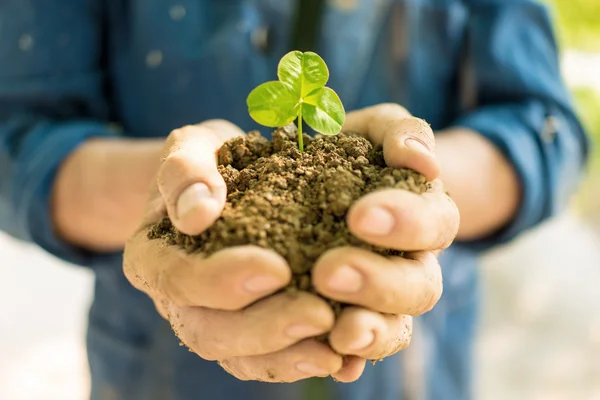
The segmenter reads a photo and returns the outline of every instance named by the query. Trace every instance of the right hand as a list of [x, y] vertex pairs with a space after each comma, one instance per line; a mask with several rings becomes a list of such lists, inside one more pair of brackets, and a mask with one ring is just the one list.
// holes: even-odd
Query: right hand
[[219, 217], [226, 200], [226, 186], [217, 169], [216, 152], [224, 141], [244, 133], [236, 126], [226, 121], [209, 121], [204, 123], [175, 130], [167, 138], [157, 181], [153, 186], [143, 222], [126, 244], [124, 256], [124, 272], [131, 284], [152, 298], [160, 314], [169, 321], [182, 342], [204, 359], [218, 361], [223, 368], [239, 379], [275, 382], [291, 382], [311, 377], [334, 375], [338, 380], [353, 381], [363, 372], [354, 367], [342, 368], [342, 358], [326, 345], [311, 338], [330, 331], [334, 324], [334, 314], [328, 304], [317, 296], [302, 292], [292, 296], [284, 292], [265, 298], [286, 286], [291, 278], [291, 271], [284, 259], [275, 252], [252, 246], [230, 248], [206, 257], [199, 254], [189, 254], [175, 246], [166, 246], [161, 240], [147, 240], [148, 228], [167, 214], [178, 230], [194, 236], [206, 229]]

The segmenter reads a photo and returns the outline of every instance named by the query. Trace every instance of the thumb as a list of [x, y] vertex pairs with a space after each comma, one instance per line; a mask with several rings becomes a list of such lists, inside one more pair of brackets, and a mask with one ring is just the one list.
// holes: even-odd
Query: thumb
[[394, 168], [410, 168], [424, 175], [429, 182], [438, 177], [440, 172], [439, 165], [435, 156], [435, 141], [432, 129], [424, 120], [414, 117], [405, 109], [399, 105], [386, 103], [354, 111], [348, 114], [343, 130], [360, 133], [372, 142], [383, 146], [384, 156], [387, 165]]
[[165, 203], [168, 214], [174, 226], [180, 231], [189, 235], [195, 235], [199, 234], [209, 227], [220, 215], [225, 203], [227, 194], [226, 185], [217, 168], [216, 154], [218, 150], [225, 141], [236, 136], [242, 135], [243, 131], [233, 124], [220, 120], [211, 120], [198, 125], [188, 126], [173, 131], [169, 136], [165, 144], [162, 163], [158, 173], [158, 189]]
[[385, 128], [385, 134], [383, 142], [383, 147], [384, 157], [387, 165], [394, 168], [409, 168], [414, 170], [425, 176], [429, 182], [438, 178], [440, 173], [440, 167], [435, 154], [435, 145], [434, 136], [430, 126], [422, 119], [412, 117], [391, 121]]

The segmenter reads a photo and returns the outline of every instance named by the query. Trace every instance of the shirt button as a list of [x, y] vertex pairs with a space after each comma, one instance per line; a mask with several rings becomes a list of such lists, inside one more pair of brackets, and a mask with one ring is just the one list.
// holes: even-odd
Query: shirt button
[[186, 15], [186, 10], [184, 6], [177, 4], [179, 5], [173, 5], [169, 10], [169, 14], [172, 20], [175, 21], [179, 21], [183, 19]]
[[352, 11], [356, 8], [358, 4], [358, 0], [329, 0], [329, 2], [333, 7], [346, 12]]
[[545, 124], [541, 134], [542, 139], [547, 143], [551, 143], [555, 141], [557, 135], [560, 128], [560, 122], [558, 118], [554, 116], [550, 116], [545, 119]]
[[27, 51], [31, 50], [34, 44], [34, 40], [32, 36], [29, 34], [24, 34], [19, 37], [18, 44], [20, 50], [23, 51]]
[[263, 53], [267, 53], [270, 48], [270, 42], [271, 36], [269, 27], [264, 26], [260, 26], [256, 28], [251, 32], [251, 42], [255, 49]]
[[146, 64], [148, 68], [154, 68], [159, 67], [163, 60], [163, 53], [159, 50], [151, 50], [146, 56]]

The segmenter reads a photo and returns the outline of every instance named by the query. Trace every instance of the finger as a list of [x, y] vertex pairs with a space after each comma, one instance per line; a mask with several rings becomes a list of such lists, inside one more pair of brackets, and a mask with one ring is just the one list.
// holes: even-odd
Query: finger
[[227, 139], [244, 134], [241, 130], [231, 123], [224, 121], [209, 121], [198, 125], [183, 127], [172, 132], [167, 139], [165, 146], [164, 157], [158, 173], [158, 188], [165, 202], [170, 219], [177, 229], [189, 235], [199, 234], [214, 222], [220, 214], [225, 203], [227, 193], [225, 183], [217, 168], [216, 152]]
[[379, 360], [392, 355], [409, 346], [412, 334], [412, 317], [404, 315], [383, 314], [361, 308], [350, 307], [344, 310], [338, 319], [335, 326], [330, 335], [330, 343], [333, 349], [340, 354], [357, 356], [372, 360]]
[[325, 344], [312, 340], [306, 340], [281, 351], [262, 356], [242, 357], [223, 360], [219, 363], [225, 370], [239, 379], [244, 381], [255, 380], [270, 382], [282, 382], [289, 383], [313, 377], [325, 377], [335, 373], [342, 368], [342, 357], [334, 352]]
[[347, 113], [347, 115], [342, 130], [354, 132], [362, 134], [368, 137], [373, 143], [382, 145], [385, 136], [382, 127], [391, 121], [412, 118], [412, 116], [408, 110], [398, 104], [390, 103], [385, 103], [367, 107]]
[[328, 252], [317, 261], [312, 272], [313, 284], [318, 292], [325, 297], [344, 303], [358, 305], [384, 313], [419, 315], [431, 310], [441, 296], [443, 290], [441, 269], [435, 256], [429, 252], [410, 253], [411, 259], [395, 257], [389, 259], [365, 250], [353, 248], [338, 248]]
[[336, 381], [346, 383], [354, 382], [360, 378], [365, 369], [366, 359], [364, 358], [353, 356], [345, 356], [342, 368], [336, 373], [332, 374], [332, 376]]
[[153, 302], [158, 313], [162, 318], [167, 320], [169, 319], [167, 310], [170, 303], [170, 301], [166, 300], [167, 299], [156, 297], [150, 298]]
[[384, 157], [387, 165], [394, 168], [407, 168], [415, 170], [425, 176], [428, 181], [436, 179], [440, 173], [440, 168], [435, 156], [435, 141], [433, 132], [429, 124], [423, 120], [412, 116], [407, 110], [396, 104], [382, 104], [349, 113], [342, 131], [348, 131], [360, 133], [376, 144], [383, 145]]
[[291, 279], [291, 272], [285, 260], [275, 252], [252, 246], [242, 246], [220, 251], [208, 257], [200, 255], [191, 255], [175, 246], [165, 246], [161, 242], [147, 239], [147, 230], [141, 230], [128, 241], [124, 254], [124, 273], [133, 286], [153, 296], [167, 299], [181, 306], [200, 306], [228, 310], [240, 309], [257, 300], [286, 286]]
[[347, 218], [349, 228], [357, 237], [370, 243], [382, 247], [408, 251], [427, 250], [437, 250], [446, 248], [452, 243], [458, 231], [460, 219], [458, 210], [455, 204], [448, 195], [439, 190], [430, 191], [419, 195], [405, 190], [395, 189], [388, 189], [371, 193], [361, 198], [350, 208]]
[[331, 330], [335, 320], [334, 313], [325, 301], [314, 295], [307, 293], [298, 293], [293, 295], [282, 293], [262, 300], [241, 311], [226, 311], [194, 307], [170, 307], [168, 317], [174, 330], [183, 343], [204, 359], [211, 360], [243, 356], [263, 355], [281, 350], [307, 338], [318, 336]]

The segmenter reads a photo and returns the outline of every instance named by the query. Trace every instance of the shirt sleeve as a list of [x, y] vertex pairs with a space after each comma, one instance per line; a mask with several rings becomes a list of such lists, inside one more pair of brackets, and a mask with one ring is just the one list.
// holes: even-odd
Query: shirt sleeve
[[101, 64], [100, 10], [95, 9], [94, 2], [86, 0], [72, 0], [67, 4], [60, 0], [8, 0], [0, 3], [0, 229], [19, 239], [35, 243], [50, 253], [74, 264], [94, 266], [120, 255], [114, 254], [97, 255], [67, 244], [56, 235], [51, 218], [51, 193], [56, 172], [63, 160], [82, 143], [89, 138], [115, 136], [115, 132], [109, 128]]
[[587, 158], [589, 142], [575, 113], [570, 96], [561, 76], [557, 47], [548, 9], [536, 2], [524, 0], [471, 1], [467, 40], [466, 90], [472, 104], [468, 111], [455, 122], [455, 126], [465, 127], [480, 133], [494, 144], [514, 166], [522, 186], [522, 200], [516, 216], [506, 227], [492, 236], [465, 244], [480, 249], [507, 242], [562, 210], [575, 190]]

